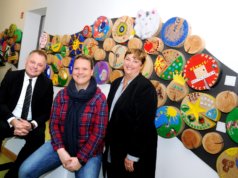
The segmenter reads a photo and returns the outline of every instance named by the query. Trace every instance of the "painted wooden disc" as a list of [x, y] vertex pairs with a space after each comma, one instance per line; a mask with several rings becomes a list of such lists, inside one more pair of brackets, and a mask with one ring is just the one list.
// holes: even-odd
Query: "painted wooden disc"
[[186, 61], [184, 56], [180, 51], [172, 49], [167, 49], [162, 52], [162, 55], [158, 55], [154, 63], [154, 68], [156, 75], [162, 79], [167, 80], [172, 80], [173, 78], [173, 74], [176, 73], [181, 73], [183, 70]]
[[44, 32], [43, 32], [40, 37], [39, 42], [39, 46], [42, 50], [43, 49], [47, 46], [45, 45], [50, 42], [50, 37], [48, 33]]
[[155, 121], [155, 125], [157, 130], [157, 134], [162, 137], [167, 138], [172, 138], [177, 136], [182, 131], [184, 127], [184, 123], [181, 117], [180, 110], [173, 106], [162, 106], [157, 109], [156, 114]]
[[98, 49], [98, 41], [97, 41], [93, 38], [87, 38], [84, 42], [82, 47], [83, 53], [83, 54], [89, 56], [87, 57], [93, 58], [94, 56], [95, 51]]
[[192, 92], [194, 93], [190, 93], [182, 100], [180, 108], [182, 116], [183, 119], [188, 126], [197, 130], [204, 130], [209, 129], [215, 126], [216, 122], [220, 120], [221, 114], [219, 110], [215, 107], [215, 98], [211, 95], [199, 92]]
[[158, 55], [160, 51], [161, 52], [162, 52], [164, 48], [164, 44], [162, 40], [160, 38], [156, 37], [152, 37], [148, 39], [145, 42], [143, 47], [145, 52], [149, 54], [153, 54]]
[[69, 56], [69, 52], [70, 54], [68, 46], [62, 46], [60, 50], [60, 53], [62, 56], [63, 57]]
[[109, 63], [112, 68], [117, 69], [122, 69], [124, 62], [125, 55], [127, 51], [128, 48], [125, 46], [121, 45], [117, 45], [115, 46], [114, 46], [109, 54]]
[[218, 80], [220, 72], [219, 62], [212, 57], [207, 54], [197, 54], [193, 56], [187, 61], [187, 62], [184, 68], [184, 77], [188, 79], [187, 82], [188, 85], [192, 88], [196, 90], [207, 90], [214, 86]]
[[167, 94], [168, 98], [172, 101], [178, 102], [182, 100], [189, 92], [189, 88], [186, 83], [185, 79], [183, 78], [181, 74], [174, 74], [173, 77], [173, 79], [169, 84], [166, 89]]
[[71, 38], [69, 44], [69, 55], [72, 57], [78, 55], [82, 53], [83, 44], [85, 39], [80, 33], [76, 33], [76, 34], [71, 35]]
[[16, 29], [14, 33], [14, 37], [16, 38], [15, 42], [18, 43], [20, 43], [22, 39], [22, 31], [20, 29]]
[[58, 85], [61, 86], [65, 86], [68, 80], [68, 76], [69, 76], [68, 72], [66, 68], [62, 68], [59, 70], [58, 77]]
[[216, 164], [216, 166], [217, 172], [220, 178], [236, 178], [238, 174], [238, 147], [231, 147], [222, 152], [217, 159]]
[[170, 47], [181, 47], [184, 43], [187, 37], [189, 36], [190, 32], [190, 27], [187, 21], [187, 20], [184, 19], [179, 17], [173, 17], [166, 21], [163, 26], [160, 35], [161, 33], [161, 37], [164, 43], [165, 44]]
[[226, 122], [226, 131], [230, 137], [234, 142], [238, 143], [238, 109], [237, 107], [235, 108], [227, 115]]
[[46, 78], [52, 79], [53, 73], [53, 72], [50, 65], [47, 64], [46, 67], [45, 72], [44, 70], [44, 74], [48, 77]]
[[104, 16], [99, 16], [101, 17], [98, 17], [96, 21], [95, 21], [92, 29], [92, 33], [94, 38], [99, 41], [103, 41], [105, 38], [110, 37], [112, 29], [112, 23], [111, 19], [108, 18]]
[[88, 38], [92, 37], [92, 27], [87, 25], [85, 26], [84, 27], [82, 31], [82, 35], [86, 38]]
[[69, 74], [72, 75], [74, 62], [75, 61], [75, 57], [72, 57], [70, 62], [69, 64], [69, 68], [68, 71], [69, 69]]
[[118, 43], [123, 43], [127, 41], [131, 38], [134, 37], [134, 33], [135, 34], [133, 26], [134, 26], [134, 19], [131, 17], [127, 16], [123, 16], [119, 18], [115, 21], [115, 22], [112, 28], [112, 36], [114, 40]]
[[108, 62], [104, 61], [100, 61], [96, 63], [94, 67], [94, 76], [96, 80], [97, 84], [104, 84], [108, 83], [111, 70], [110, 66], [109, 66]]
[[52, 37], [51, 44], [52, 45], [54, 45], [58, 43], [62, 43], [61, 42], [62, 37], [59, 35], [55, 35]]
[[160, 16], [156, 9], [154, 9], [150, 11], [144, 11], [142, 10], [138, 11], [135, 21], [135, 31], [137, 36], [143, 40], [149, 38], [150, 38], [153, 36], [158, 36], [159, 33], [161, 29], [163, 24]]

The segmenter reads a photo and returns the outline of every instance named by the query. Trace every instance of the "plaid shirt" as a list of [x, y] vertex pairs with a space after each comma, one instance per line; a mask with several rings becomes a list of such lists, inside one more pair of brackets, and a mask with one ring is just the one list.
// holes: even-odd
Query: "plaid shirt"
[[[78, 150], [77, 155], [78, 159], [82, 162], [87, 163], [88, 159], [92, 157], [102, 153], [104, 145], [104, 140], [106, 129], [108, 122], [108, 110], [106, 98], [98, 87], [95, 96], [87, 103], [84, 111], [82, 115], [79, 119], [80, 119], [78, 132], [79, 136], [78, 144], [80, 149]], [[64, 125], [66, 117], [67, 109], [68, 109], [69, 97], [66, 88], [62, 89], [64, 90], [59, 91], [53, 103], [51, 111], [50, 130], [51, 138], [52, 138], [51, 142], [53, 147], [55, 151], [60, 148], [64, 148], [63, 136], [64, 134]]]

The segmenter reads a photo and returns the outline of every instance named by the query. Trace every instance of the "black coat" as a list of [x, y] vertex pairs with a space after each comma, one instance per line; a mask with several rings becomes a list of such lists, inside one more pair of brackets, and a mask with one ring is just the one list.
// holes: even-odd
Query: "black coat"
[[[113, 170], [114, 175], [113, 178], [124, 178], [128, 177], [143, 178], [154, 178], [155, 176], [156, 159], [157, 143], [157, 136], [156, 129], [154, 123], [155, 115], [157, 107], [157, 96], [156, 91], [150, 81], [140, 74], [132, 81], [131, 81], [116, 103], [113, 110], [109, 123], [106, 138], [106, 147], [110, 146], [111, 159], [111, 163]], [[124, 160], [127, 154], [139, 158], [139, 161], [135, 163], [135, 170], [133, 174], [126, 172], [124, 166]], [[123, 78], [119, 78], [114, 81], [111, 86], [108, 97], [108, 103], [109, 109], [111, 109], [111, 105], [116, 92]]]
[[[41, 127], [45, 128], [45, 122], [49, 119], [50, 115], [50, 113], [53, 97], [53, 85], [51, 81], [43, 74], [41, 74], [37, 79], [34, 89], [32, 97], [31, 107], [32, 109], [32, 119], [36, 121], [38, 123], [38, 127], [41, 128]], [[25, 70], [19, 70], [17, 71], [12, 71], [7, 73], [4, 78], [1, 84], [0, 91], [0, 119], [6, 120], [13, 116], [12, 112], [14, 109], [17, 103], [21, 93], [24, 78]]]

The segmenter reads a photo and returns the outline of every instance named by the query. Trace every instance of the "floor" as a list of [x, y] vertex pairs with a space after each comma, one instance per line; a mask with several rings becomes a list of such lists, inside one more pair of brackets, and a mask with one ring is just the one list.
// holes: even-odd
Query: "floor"
[[[11, 162], [13, 160], [11, 160], [7, 157], [1, 153], [0, 154], [0, 164], [7, 163], [7, 162]], [[46, 125], [46, 129], [45, 134], [46, 132], [45, 140], [50, 140], [49, 127], [49, 122], [47, 122]], [[3, 178], [5, 174], [8, 170], [3, 170], [5, 171], [0, 171], [0, 178]]]
[[[7, 157], [0, 153], [0, 164], [10, 162], [12, 161]], [[0, 171], [0, 178], [3, 178], [5, 174], [7, 171], [8, 170], [3, 170], [5, 171]]]

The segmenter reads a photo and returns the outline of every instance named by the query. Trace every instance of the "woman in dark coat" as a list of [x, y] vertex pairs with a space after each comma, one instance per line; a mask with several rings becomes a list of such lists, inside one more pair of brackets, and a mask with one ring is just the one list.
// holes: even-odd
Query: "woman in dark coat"
[[114, 81], [111, 86], [108, 97], [108, 104], [110, 111], [108, 128], [106, 138], [106, 150], [104, 156], [104, 166], [108, 178], [154, 178], [155, 176], [157, 141], [157, 135], [154, 120], [157, 107], [157, 96], [156, 91], [150, 81], [143, 76], [140, 72], [145, 61], [146, 54], [142, 51], [137, 49], [127, 51], [124, 62], [124, 70], [125, 74], [124, 77], [119, 78]]

